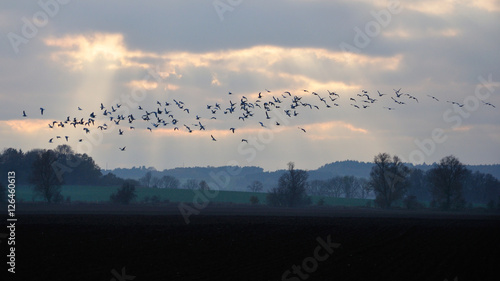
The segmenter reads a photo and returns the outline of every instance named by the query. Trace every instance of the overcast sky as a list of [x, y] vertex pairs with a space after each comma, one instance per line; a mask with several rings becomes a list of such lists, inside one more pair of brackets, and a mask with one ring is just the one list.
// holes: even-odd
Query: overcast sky
[[[432, 163], [451, 153], [467, 164], [500, 164], [500, 1], [378, 1], [262, 0], [120, 1], [69, 1], [41, 0], [42, 6], [35, 1], [1, 1], [0, 6], [0, 130], [1, 148], [54, 148], [59, 144], [69, 144], [77, 152], [90, 154], [102, 168], [153, 166], [159, 169], [179, 167], [237, 165], [262, 167], [267, 170], [284, 169], [289, 161], [294, 161], [298, 169], [315, 169], [327, 163], [344, 160], [372, 161], [376, 153], [387, 152], [413, 163]], [[262, 96], [260, 104], [279, 98], [283, 103], [267, 112], [271, 119], [266, 119], [264, 108], [252, 107], [253, 116], [241, 121], [240, 99], [244, 96], [254, 105], [260, 92]], [[67, 117], [88, 120], [92, 112], [96, 114], [95, 123], [86, 134], [83, 125], [48, 128], [53, 121], [65, 121]], [[169, 125], [154, 128], [155, 119], [144, 121], [140, 117], [147, 112], [156, 111], [160, 106], [174, 116], [160, 115]], [[286, 91], [317, 108], [299, 105], [289, 118], [284, 111], [290, 109], [291, 98]], [[137, 119], [131, 124], [125, 119], [118, 126], [108, 117], [131, 114]], [[118, 111], [106, 116], [100, 108], [101, 102], [108, 111], [121, 105]], [[231, 103], [237, 103], [234, 113], [223, 114]], [[221, 109], [214, 114], [206, 106], [221, 104]], [[340, 97], [333, 101], [328, 91], [337, 93]], [[105, 132], [96, 128], [105, 123], [109, 127]], [[207, 130], [200, 130], [199, 121]], [[42, 117], [40, 107], [45, 109]]]

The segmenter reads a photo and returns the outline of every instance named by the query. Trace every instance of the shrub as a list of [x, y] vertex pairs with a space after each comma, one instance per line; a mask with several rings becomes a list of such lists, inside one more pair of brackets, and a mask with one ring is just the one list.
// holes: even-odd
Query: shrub
[[251, 196], [250, 199], [250, 201], [252, 205], [256, 205], [259, 204], [259, 198], [256, 196]]
[[491, 210], [494, 209], [495, 205], [495, 203], [493, 199], [491, 200], [487, 203], [487, 208]]
[[320, 198], [317, 203], [318, 206], [322, 206], [325, 205], [325, 201], [324, 198]]
[[161, 202], [161, 200], [160, 196], [156, 195], [155, 195], [153, 196], [152, 196], [150, 200], [152, 202], [150, 203], [154, 203], [156, 204]]
[[135, 185], [128, 181], [123, 184], [121, 188], [118, 189], [116, 193], [111, 194], [110, 199], [111, 201], [115, 203], [128, 204], [137, 197], [137, 196], [135, 192]]
[[408, 209], [418, 209], [423, 207], [422, 204], [421, 204], [417, 201], [417, 197], [413, 195], [411, 195], [407, 197], [403, 200], [404, 206]]

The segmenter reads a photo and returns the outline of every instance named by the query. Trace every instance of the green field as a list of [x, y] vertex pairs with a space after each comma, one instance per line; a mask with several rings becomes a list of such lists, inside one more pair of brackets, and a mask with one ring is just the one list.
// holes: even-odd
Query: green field
[[[70, 197], [71, 201], [98, 202], [104, 202], [109, 201], [110, 195], [118, 189], [118, 186], [111, 187], [107, 186], [77, 186], [69, 185], [67, 186], [62, 186], [62, 194], [65, 198]], [[171, 202], [192, 202], [196, 194], [194, 190], [178, 189], [136, 188], [137, 197], [136, 201], [141, 202], [146, 197], [159, 196], [161, 201], [169, 200]], [[209, 199], [213, 202], [244, 204], [250, 204], [250, 196], [256, 196], [259, 200], [261, 204], [266, 202], [266, 193], [261, 193], [234, 191], [219, 191], [218, 196]], [[356, 199], [334, 198], [315, 196], [310, 196], [314, 205], [322, 198], [324, 199], [324, 205], [335, 206], [366, 206], [367, 202], [373, 201], [369, 199]], [[16, 187], [16, 199], [19, 201], [29, 202], [34, 201], [41, 201], [41, 198], [34, 198], [34, 194], [32, 186], [26, 185], [21, 185]]]

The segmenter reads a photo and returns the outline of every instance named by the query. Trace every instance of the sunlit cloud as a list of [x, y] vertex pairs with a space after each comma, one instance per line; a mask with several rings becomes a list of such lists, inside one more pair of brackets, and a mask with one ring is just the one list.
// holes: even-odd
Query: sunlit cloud
[[0, 126], [5, 126], [11, 129], [13, 132], [25, 134], [29, 134], [41, 132], [43, 130], [48, 129], [48, 125], [49, 121], [42, 119], [27, 119], [25, 120], [8, 120], [0, 121]]
[[401, 38], [414, 40], [432, 37], [455, 37], [461, 35], [461, 30], [454, 28], [446, 28], [444, 29], [440, 29], [418, 30], [408, 30], [400, 29], [384, 31], [382, 34], [384, 37], [396, 39], [401, 39]]
[[59, 62], [75, 70], [81, 70], [84, 64], [96, 61], [107, 61], [106, 68], [116, 68], [122, 66], [139, 66], [144, 67], [148, 65], [136, 62], [132, 58], [156, 56], [155, 55], [146, 53], [139, 51], [131, 51], [126, 48], [122, 34], [95, 33], [84, 35], [80, 34], [76, 35], [68, 35], [60, 38], [50, 37], [44, 40], [46, 46], [56, 47], [58, 50], [52, 53], [51, 58], [55, 61]]

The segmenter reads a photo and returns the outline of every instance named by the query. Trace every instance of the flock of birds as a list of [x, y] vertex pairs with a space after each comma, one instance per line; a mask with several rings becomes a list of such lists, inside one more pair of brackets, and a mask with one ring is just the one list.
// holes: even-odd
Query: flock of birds
[[[276, 95], [267, 89], [263, 92], [259, 92], [257, 98], [253, 101], [242, 95], [237, 103], [231, 100], [235, 95], [229, 91], [229, 104], [223, 105], [219, 103], [207, 104], [205, 113], [194, 114], [183, 101], [173, 99], [172, 102], [166, 101], [162, 102], [157, 101], [154, 107], [148, 108], [138, 105], [136, 113], [131, 113], [126, 116], [118, 114], [122, 104], [107, 106], [101, 103], [99, 109], [82, 117], [73, 117], [69, 116], [63, 120], [53, 121], [47, 125], [51, 129], [56, 129], [69, 127], [80, 128], [88, 135], [94, 129], [104, 131], [111, 127], [105, 122], [111, 122], [118, 127], [118, 135], [125, 135], [124, 129], [135, 130], [136, 122], [141, 121], [146, 124], [144, 129], [151, 133], [157, 128], [170, 128], [174, 131], [184, 130], [191, 134], [194, 130], [206, 131], [206, 121], [219, 118], [222, 114], [236, 119], [240, 122], [256, 122], [262, 127], [266, 127], [265, 120], [273, 119], [271, 124], [275, 126], [283, 125], [269, 114], [276, 110], [288, 118], [293, 118], [303, 114], [302, 110], [319, 110], [323, 108], [331, 109], [340, 106], [339, 101], [341, 97], [338, 93], [329, 91], [323, 95], [303, 89], [304, 94], [317, 99], [317, 104], [306, 102], [305, 96], [294, 95], [288, 91]], [[379, 93], [371, 94], [364, 90], [355, 97], [349, 97], [349, 104], [354, 108], [362, 110], [377, 104], [380, 100], [390, 98], [390, 102], [394, 102], [393, 106], [382, 106], [387, 110], [394, 110], [398, 107], [412, 102], [419, 103], [419, 99], [411, 94], [401, 92], [401, 89], [394, 89], [394, 95]], [[50, 144], [59, 139], [69, 142], [69, 136], [63, 136], [57, 135], [49, 140]], [[195, 116], [190, 122], [181, 122], [185, 116]], [[464, 107], [461, 103], [453, 101], [445, 101], [459, 107]], [[484, 105], [496, 108], [492, 103], [481, 101]], [[426, 95], [434, 101], [441, 102], [435, 96]], [[233, 134], [237, 131], [236, 127], [228, 128]], [[44, 115], [45, 109], [40, 107], [40, 115]], [[119, 147], [119, 151], [125, 151], [127, 146]], [[305, 128], [297, 127], [301, 132], [306, 133]], [[210, 135], [212, 141], [218, 141], [214, 135]], [[23, 117], [28, 118], [27, 114], [23, 110]], [[240, 141], [248, 143], [248, 140], [244, 138]], [[82, 111], [82, 108], [78, 107], [78, 111]], [[80, 143], [84, 139], [78, 139]]]

